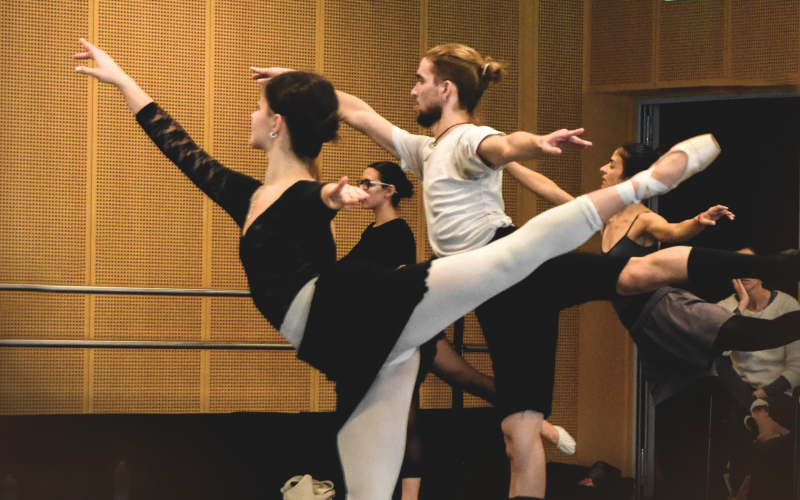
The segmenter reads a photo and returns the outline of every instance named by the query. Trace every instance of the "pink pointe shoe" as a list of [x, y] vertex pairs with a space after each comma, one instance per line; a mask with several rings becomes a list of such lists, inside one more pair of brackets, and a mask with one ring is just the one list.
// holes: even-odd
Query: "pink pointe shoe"
[[682, 176], [670, 186], [666, 185], [651, 177], [655, 165], [649, 169], [633, 176], [632, 180], [638, 182], [636, 196], [640, 200], [667, 193], [692, 176], [708, 167], [720, 153], [721, 149], [715, 138], [710, 134], [704, 134], [681, 142], [672, 147], [665, 156], [677, 151], [684, 152], [687, 156], [687, 164]]

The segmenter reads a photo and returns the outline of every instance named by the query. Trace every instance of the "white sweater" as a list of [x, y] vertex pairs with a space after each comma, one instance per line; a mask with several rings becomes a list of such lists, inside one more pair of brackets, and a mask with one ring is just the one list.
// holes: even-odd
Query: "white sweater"
[[[796, 341], [783, 347], [755, 352], [733, 351], [729, 352], [733, 365], [744, 381], [757, 389], [761, 389], [773, 382], [781, 376], [785, 377], [793, 388], [800, 383], [800, 341]], [[745, 316], [766, 319], [774, 319], [789, 312], [800, 310], [800, 306], [794, 298], [782, 292], [778, 291], [774, 299], [760, 313], [746, 310], [741, 314]], [[739, 303], [736, 293], [718, 304], [730, 311], [734, 311]], [[791, 395], [791, 388], [786, 393]]]

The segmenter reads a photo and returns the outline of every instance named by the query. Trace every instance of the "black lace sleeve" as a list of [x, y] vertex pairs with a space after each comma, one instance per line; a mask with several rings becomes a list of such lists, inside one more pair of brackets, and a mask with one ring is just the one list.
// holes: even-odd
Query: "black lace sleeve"
[[153, 101], [137, 113], [136, 118], [140, 125], [165, 156], [181, 169], [184, 174], [200, 189], [231, 216], [241, 228], [246, 218], [252, 193], [261, 186], [261, 182], [246, 175], [227, 168], [210, 156], [196, 144], [181, 126], [165, 111]]

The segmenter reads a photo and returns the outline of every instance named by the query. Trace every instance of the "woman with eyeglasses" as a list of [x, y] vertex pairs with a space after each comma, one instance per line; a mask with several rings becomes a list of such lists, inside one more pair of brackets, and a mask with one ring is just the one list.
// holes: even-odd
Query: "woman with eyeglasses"
[[[250, 145], [265, 152], [269, 163], [263, 182], [227, 168], [204, 152], [172, 117], [152, 100], [104, 51], [81, 39], [83, 51], [73, 57], [94, 62], [93, 66], [77, 66], [76, 71], [118, 87], [132, 113], [153, 142], [193, 183], [228, 213], [241, 230], [239, 252], [255, 306], [298, 351], [298, 356], [337, 382], [337, 406], [343, 421], [337, 439], [349, 499], [387, 500], [391, 497], [402, 462], [408, 411], [419, 365], [419, 347], [435, 337], [444, 328], [482, 303], [519, 282], [547, 260], [574, 249], [589, 239], [609, 218], [630, 203], [668, 191], [707, 166], [718, 153], [716, 145], [706, 140], [684, 142], [651, 168], [622, 185], [588, 194], [534, 217], [514, 233], [482, 248], [391, 271], [372, 263], [338, 262], [330, 223], [338, 211], [355, 205], [369, 197], [362, 189], [347, 185], [347, 177], [326, 185], [315, 180], [316, 162], [324, 143], [336, 139], [339, 123], [339, 102], [334, 88], [323, 76], [307, 72], [278, 74], [263, 86], [257, 110], [252, 111]], [[579, 131], [563, 131], [542, 137], [527, 134], [526, 151], [533, 157], [560, 152], [558, 145], [571, 142]], [[356, 304], [362, 312], [356, 321], [345, 312]]]
[[[348, 254], [340, 260], [347, 261], [373, 262], [391, 270], [416, 263], [416, 245], [413, 232], [404, 219], [399, 216], [398, 209], [401, 200], [413, 196], [413, 186], [400, 166], [394, 162], [380, 161], [369, 165], [363, 173], [359, 185], [369, 196], [361, 202], [361, 208], [373, 211], [376, 220], [364, 230], [359, 241]], [[410, 409], [405, 456], [400, 474], [403, 500], [416, 500], [419, 494], [423, 469], [423, 443], [418, 425], [419, 397], [419, 388], [430, 370], [448, 384], [492, 403], [495, 397], [494, 379], [477, 371], [462, 358], [442, 334], [421, 347], [421, 362]], [[570, 455], [575, 454], [575, 440], [562, 428], [543, 421], [542, 437], [563, 452]]]
[[360, 187], [368, 196], [360, 203], [363, 209], [373, 210], [376, 220], [365, 229], [359, 241], [341, 261], [360, 262], [372, 262], [391, 270], [416, 263], [416, 245], [413, 232], [404, 219], [399, 217], [397, 208], [401, 200], [412, 196], [413, 186], [398, 164], [387, 161], [381, 161], [369, 165], [362, 175]]

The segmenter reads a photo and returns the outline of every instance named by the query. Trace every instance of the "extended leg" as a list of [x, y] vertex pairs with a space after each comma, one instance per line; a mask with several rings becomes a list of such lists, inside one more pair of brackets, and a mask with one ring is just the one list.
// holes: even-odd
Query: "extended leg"
[[384, 366], [362, 401], [339, 432], [337, 438], [338, 447], [346, 484], [348, 500], [390, 500], [399, 475], [405, 446], [408, 412], [419, 367], [419, 352], [401, 362]]
[[721, 325], [713, 347], [714, 353], [719, 354], [726, 351], [757, 351], [778, 348], [800, 339], [800, 311], [793, 311], [774, 319], [768, 320], [735, 315]]
[[755, 278], [766, 280], [791, 276], [800, 280], [800, 254], [772, 256], [763, 256], [743, 254], [722, 250], [682, 246], [677, 246], [658, 251], [645, 257], [631, 258], [619, 276], [617, 290], [620, 295], [632, 295], [650, 292], [662, 287], [689, 282], [701, 284], [716, 280], [744, 278]]

